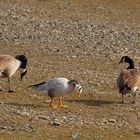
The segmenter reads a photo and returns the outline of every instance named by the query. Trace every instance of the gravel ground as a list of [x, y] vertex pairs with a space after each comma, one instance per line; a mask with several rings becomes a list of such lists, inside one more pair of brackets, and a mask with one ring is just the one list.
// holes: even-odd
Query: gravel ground
[[[120, 104], [121, 98], [116, 87], [116, 79], [121, 70], [127, 66], [121, 65], [117, 65], [122, 55], [128, 55], [132, 57], [136, 63], [136, 67], [140, 67], [140, 10], [140, 4], [139, 0], [124, 0], [123, 2], [120, 0], [93, 0], [56, 0], [52, 1], [48, 0], [0, 0], [0, 50], [1, 54], [10, 54], [14, 56], [18, 54], [25, 54], [29, 57], [28, 69], [28, 73], [23, 82], [19, 82], [19, 78], [18, 71], [13, 77], [12, 85], [16, 92], [12, 94], [5, 92], [1, 92], [0, 105], [0, 139], [8, 140], [11, 139], [17, 140], [32, 139], [45, 139], [49, 140], [60, 139], [100, 140], [119, 139], [138, 140], [140, 137], [140, 98], [138, 95], [136, 104], [131, 104], [132, 97], [128, 96], [124, 99], [128, 102], [124, 105]], [[64, 103], [68, 105], [69, 109], [53, 109], [49, 108], [49, 98], [26, 87], [32, 84], [46, 80], [57, 76], [63, 76], [72, 79], [77, 79], [83, 87], [83, 93], [81, 98], [74, 94], [64, 99]], [[1, 79], [1, 85], [6, 91], [7, 85], [7, 79]], [[58, 103], [56, 98], [56, 104]]]

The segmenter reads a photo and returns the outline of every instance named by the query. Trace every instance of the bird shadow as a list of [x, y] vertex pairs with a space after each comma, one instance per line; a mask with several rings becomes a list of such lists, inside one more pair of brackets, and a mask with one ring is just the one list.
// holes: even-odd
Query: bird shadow
[[6, 90], [0, 89], [0, 93], [4, 92], [8, 93], [8, 90]]
[[27, 107], [40, 108], [46, 108], [46, 106], [44, 105], [31, 104], [27, 103], [28, 104], [23, 103], [19, 103], [7, 102], [9, 103], [4, 103], [4, 104], [12, 106], [23, 107]]
[[74, 100], [67, 100], [67, 101], [72, 103], [73, 102], [77, 103], [81, 103], [91, 106], [100, 106], [109, 104], [113, 104], [115, 103], [111, 101], [99, 100], [87, 99], [83, 100], [85, 99], [76, 99]]

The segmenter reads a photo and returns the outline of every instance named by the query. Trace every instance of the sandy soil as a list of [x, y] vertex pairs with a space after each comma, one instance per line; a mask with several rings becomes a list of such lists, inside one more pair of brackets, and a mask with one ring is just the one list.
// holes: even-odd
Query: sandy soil
[[[15, 91], [14, 93], [7, 93], [7, 79], [1, 79], [0, 83], [5, 92], [0, 92], [0, 139], [6, 140], [43, 139], [51, 140], [58, 139], [64, 140], [66, 139], [89, 140], [110, 140], [114, 139], [119, 140], [136, 140], [140, 139], [140, 96], [138, 96], [136, 104], [131, 104], [132, 96], [125, 97], [126, 104], [120, 104], [121, 97], [116, 86], [116, 79], [121, 70], [127, 65], [117, 65], [122, 55], [127, 54], [134, 58], [137, 67], [140, 67], [140, 30], [139, 26], [140, 18], [140, 0], [93, 0], [57, 0], [53, 1], [49, 0], [21, 0], [0, 0], [0, 50], [1, 54], [9, 54], [15, 56], [18, 54], [25, 54], [28, 58], [28, 73], [22, 82], [19, 81], [19, 73], [17, 72], [12, 78], [12, 86]], [[83, 92], [81, 98], [74, 94], [64, 98], [64, 103], [70, 108], [55, 109], [49, 108], [49, 103], [50, 99], [37, 91], [26, 88], [31, 84], [44, 81], [53, 77], [57, 77], [62, 76], [72, 79], [77, 79], [83, 87]], [[54, 103], [58, 104], [57, 97]]]

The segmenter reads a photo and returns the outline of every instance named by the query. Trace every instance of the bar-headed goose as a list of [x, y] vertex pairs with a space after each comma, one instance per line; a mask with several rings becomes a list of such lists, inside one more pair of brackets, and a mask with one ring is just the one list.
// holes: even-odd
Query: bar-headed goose
[[119, 91], [122, 95], [122, 103], [124, 103], [124, 95], [127, 94], [131, 94], [133, 95], [133, 99], [132, 103], [135, 103], [136, 93], [137, 89], [140, 89], [140, 72], [139, 70], [134, 68], [135, 67], [134, 62], [131, 58], [127, 56], [124, 56], [120, 59], [122, 60], [118, 63], [122, 63], [124, 62], [129, 64], [129, 65], [126, 69], [121, 72], [117, 80], [117, 85], [119, 89]]
[[69, 80], [63, 77], [57, 77], [41, 83], [29, 86], [30, 87], [31, 87], [37, 90], [42, 91], [43, 91], [45, 95], [49, 96], [51, 98], [50, 107], [54, 107], [53, 101], [54, 103], [54, 98], [57, 97], [59, 98], [59, 107], [67, 107], [63, 105], [62, 104], [62, 97], [65, 96], [74, 91], [77, 91], [79, 94], [79, 98], [82, 91], [82, 88], [79, 83], [75, 80]]
[[27, 64], [27, 57], [23, 55], [18, 55], [15, 57], [8, 55], [0, 55], [0, 78], [8, 78], [9, 88], [8, 92], [13, 92], [13, 90], [11, 88], [11, 81], [10, 79], [18, 69], [20, 72], [20, 77], [21, 81], [23, 77], [27, 72], [26, 66]]

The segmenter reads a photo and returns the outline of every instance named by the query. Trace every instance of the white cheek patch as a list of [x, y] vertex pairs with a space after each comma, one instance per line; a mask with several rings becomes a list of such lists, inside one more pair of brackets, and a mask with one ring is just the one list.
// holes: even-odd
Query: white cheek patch
[[122, 61], [122, 63], [125, 63], [125, 58], [123, 58]]
[[20, 68], [20, 73], [24, 73], [26, 70], [27, 69]]

